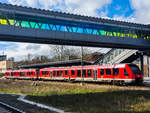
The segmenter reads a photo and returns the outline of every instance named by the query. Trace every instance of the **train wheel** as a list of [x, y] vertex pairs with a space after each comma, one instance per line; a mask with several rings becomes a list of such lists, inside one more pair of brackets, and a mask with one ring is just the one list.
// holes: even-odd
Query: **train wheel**
[[122, 81], [122, 86], [127, 86], [127, 83], [124, 81]]
[[116, 83], [113, 79], [111, 82], [112, 85], [116, 85]]

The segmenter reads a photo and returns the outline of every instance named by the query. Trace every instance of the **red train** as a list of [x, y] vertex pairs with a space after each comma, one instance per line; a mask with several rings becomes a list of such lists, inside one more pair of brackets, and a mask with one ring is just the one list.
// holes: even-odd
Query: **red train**
[[143, 76], [140, 70], [137, 65], [133, 64], [115, 64], [113, 65], [94, 65], [86, 66], [80, 67], [82, 66], [74, 67], [63, 67], [47, 68], [41, 69], [38, 71], [35, 69], [17, 70], [10, 70], [5, 73], [5, 78], [24, 79], [37, 79], [56, 80], [81, 81], [100, 82], [109, 82], [117, 84], [136, 83], [142, 83], [143, 81]]

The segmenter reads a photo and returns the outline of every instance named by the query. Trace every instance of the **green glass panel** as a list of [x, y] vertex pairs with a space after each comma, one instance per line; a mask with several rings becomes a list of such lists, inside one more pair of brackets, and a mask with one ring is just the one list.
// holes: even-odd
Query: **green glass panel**
[[102, 36], [104, 36], [105, 35], [104, 30], [101, 30], [99, 31]]
[[31, 28], [34, 28], [36, 24], [35, 22], [30, 22]]
[[15, 21], [16, 25], [15, 23], [15, 26], [19, 26], [19, 21]]
[[39, 25], [37, 23], [35, 26], [35, 29], [39, 29]]
[[21, 26], [23, 27], [30, 28], [29, 22], [25, 21], [22, 21]]

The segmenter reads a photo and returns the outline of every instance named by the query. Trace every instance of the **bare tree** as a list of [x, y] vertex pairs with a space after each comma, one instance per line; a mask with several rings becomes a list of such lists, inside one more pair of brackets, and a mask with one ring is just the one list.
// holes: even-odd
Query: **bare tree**
[[50, 49], [51, 49], [53, 54], [54, 54], [54, 56], [57, 60], [62, 61], [63, 59], [63, 54], [64, 56], [63, 50], [64, 52], [64, 47], [61, 45], [49, 45]]
[[55, 59], [57, 59], [57, 61], [71, 60], [78, 59], [79, 59], [80, 55], [79, 57], [80, 54], [79, 51], [80, 53], [79, 49], [78, 49], [75, 47], [69, 46], [55, 45], [49, 45], [49, 46], [51, 50], [54, 55]]

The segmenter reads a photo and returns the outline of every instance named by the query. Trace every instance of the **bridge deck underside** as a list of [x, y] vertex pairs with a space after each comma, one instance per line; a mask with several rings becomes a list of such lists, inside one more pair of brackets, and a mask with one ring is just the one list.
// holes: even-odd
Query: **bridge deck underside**
[[45, 11], [31, 9], [31, 12], [29, 9], [31, 8], [26, 8], [15, 6], [7, 5], [9, 6], [0, 4], [0, 40], [7, 41], [36, 43], [53, 44], [75, 45], [82, 46], [105, 47], [118, 48], [144, 49], [149, 49], [150, 47], [150, 27], [145, 25], [137, 25], [132, 23], [132, 24], [126, 22], [122, 22], [116, 21], [116, 23], [121, 23], [119, 24], [115, 24], [115, 22], [110, 20], [104, 19], [93, 18], [68, 14], [59, 13], [55, 12]]
[[17, 28], [12, 27], [8, 26], [0, 25], [0, 40], [7, 41], [26, 42], [34, 43], [53, 44], [60, 44], [71, 45], [84, 46], [101, 47], [120, 48], [132, 48], [145, 49], [149, 49], [150, 45], [148, 41], [142, 39], [138, 39], [124, 38], [116, 37], [112, 39], [112, 37], [100, 36], [84, 34], [70, 33], [63, 32], [59, 31], [50, 31], [40, 30], [36, 30], [29, 28], [28, 29], [24, 28], [17, 27]]

